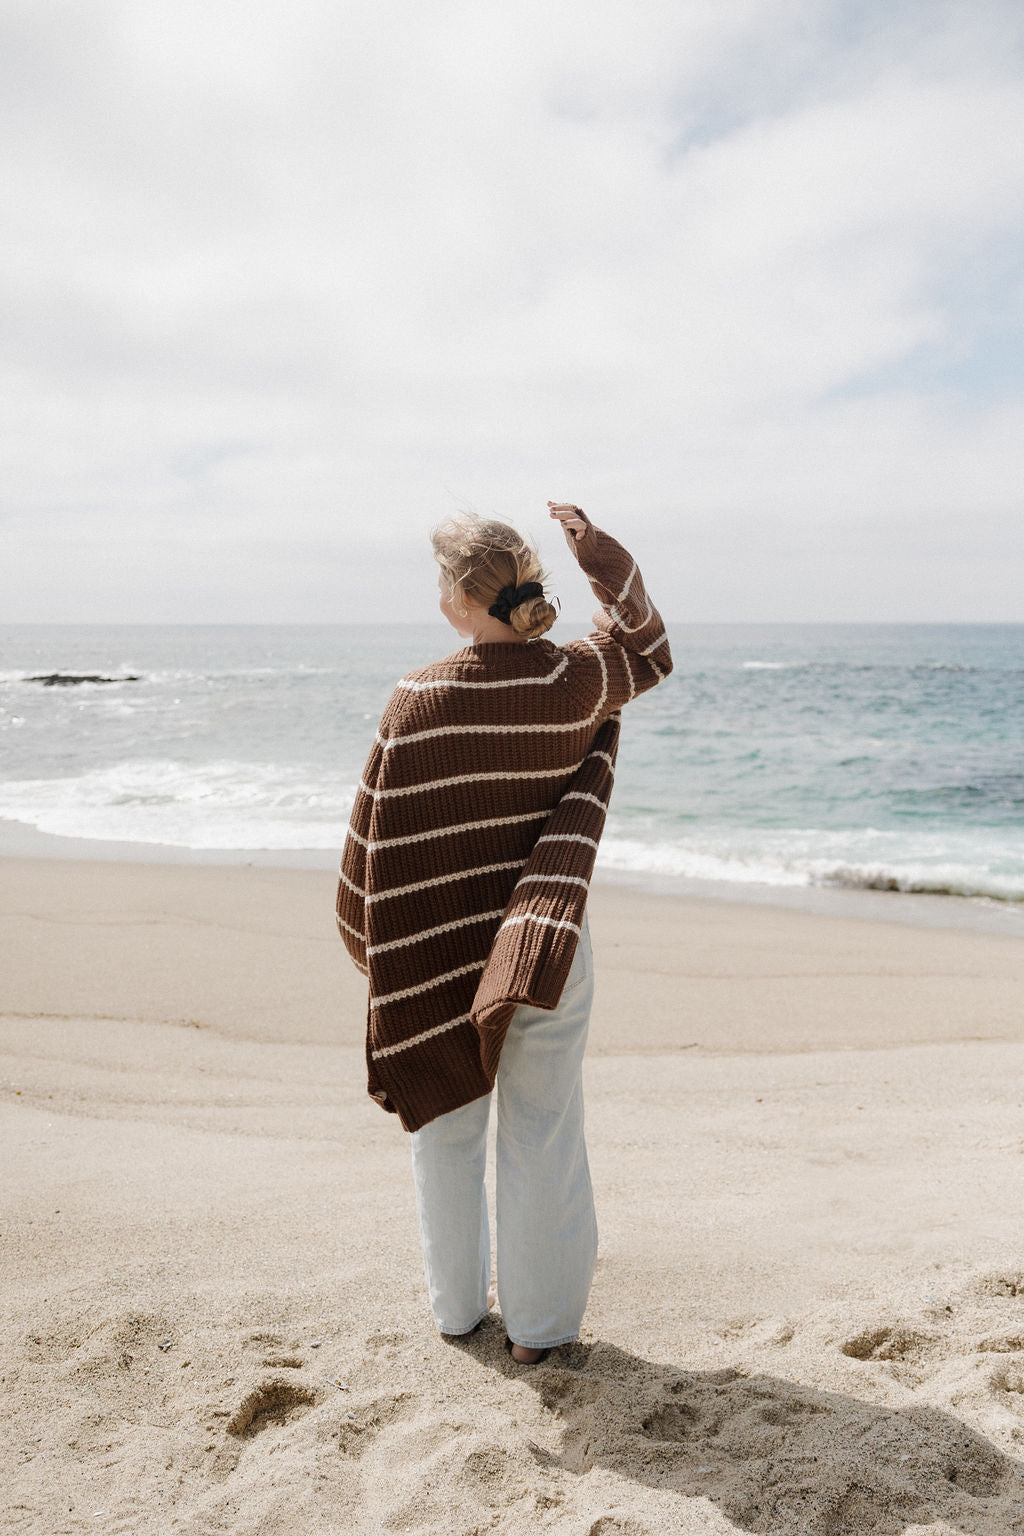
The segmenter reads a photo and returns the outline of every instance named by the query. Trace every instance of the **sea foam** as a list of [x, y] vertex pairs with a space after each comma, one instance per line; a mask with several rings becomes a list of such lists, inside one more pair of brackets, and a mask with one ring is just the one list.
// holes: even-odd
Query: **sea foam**
[[0, 782], [0, 817], [23, 822], [51, 835], [107, 841], [139, 842], [198, 850], [341, 849], [354, 797], [355, 785], [333, 787], [308, 768], [223, 760], [196, 765], [167, 760], [133, 759], [74, 777]]

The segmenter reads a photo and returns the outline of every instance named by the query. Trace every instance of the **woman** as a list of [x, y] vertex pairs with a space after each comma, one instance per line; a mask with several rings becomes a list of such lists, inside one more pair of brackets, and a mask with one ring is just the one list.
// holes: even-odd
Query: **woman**
[[444, 1335], [472, 1333], [489, 1310], [490, 1240], [484, 1178], [489, 1104], [496, 1088], [497, 1293], [512, 1358], [527, 1365], [578, 1336], [596, 1259], [597, 1231], [584, 1136], [581, 1073], [593, 985], [585, 903], [612, 784], [621, 706], [662, 679], [673, 665], [662, 621], [648, 599], [635, 561], [576, 506], [548, 502], [599, 602], [595, 633], [560, 647], [542, 637], [555, 619], [535, 550], [508, 524], [471, 517], [451, 520], [433, 532], [442, 613], [469, 645], [401, 679], [385, 709], [355, 802], [341, 863], [337, 905], [338, 928], [357, 966], [368, 976], [367, 1091], [409, 1131], [425, 1268], [434, 1320]]

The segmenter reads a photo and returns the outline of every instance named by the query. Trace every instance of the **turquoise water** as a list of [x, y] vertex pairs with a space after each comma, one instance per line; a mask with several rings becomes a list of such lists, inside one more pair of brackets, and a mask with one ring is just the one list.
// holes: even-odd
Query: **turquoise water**
[[[677, 667], [669, 680], [626, 710], [616, 789], [599, 863], [604, 869], [762, 886], [830, 885], [954, 893], [1024, 903], [1024, 626], [709, 626], [669, 625]], [[340, 849], [355, 786], [382, 706], [401, 672], [458, 647], [449, 630], [435, 626], [0, 628], [0, 817], [59, 836], [198, 849]], [[52, 688], [29, 677], [57, 672], [135, 679]], [[582, 632], [558, 627], [552, 639]]]

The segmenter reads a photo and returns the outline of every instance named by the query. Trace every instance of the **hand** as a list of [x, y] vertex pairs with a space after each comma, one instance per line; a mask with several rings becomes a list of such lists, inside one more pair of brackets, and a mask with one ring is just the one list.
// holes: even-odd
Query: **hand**
[[587, 528], [587, 522], [580, 515], [581, 509], [571, 504], [565, 504], [555, 503], [549, 500], [547, 504], [550, 510], [550, 516], [558, 520], [562, 526], [567, 538], [571, 544], [574, 536], [577, 540], [583, 537]]

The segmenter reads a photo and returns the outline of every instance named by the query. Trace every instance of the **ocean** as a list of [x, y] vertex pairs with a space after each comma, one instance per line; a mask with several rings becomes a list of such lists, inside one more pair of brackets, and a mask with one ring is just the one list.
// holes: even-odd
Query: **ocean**
[[[762, 892], [824, 887], [951, 895], [1012, 907], [1024, 918], [1024, 625], [669, 625], [676, 669], [664, 684], [626, 708], [613, 804], [597, 865], [606, 874]], [[64, 839], [111, 841], [167, 850], [319, 852], [326, 858], [340, 852], [353, 795], [383, 705], [401, 673], [459, 647], [458, 638], [438, 623], [424, 626], [0, 626], [0, 820]], [[115, 678], [115, 682], [46, 683], [53, 674]], [[572, 638], [585, 628], [559, 624], [551, 638]]]

